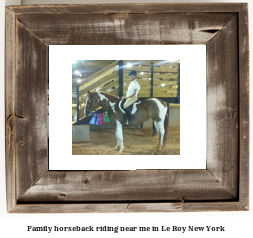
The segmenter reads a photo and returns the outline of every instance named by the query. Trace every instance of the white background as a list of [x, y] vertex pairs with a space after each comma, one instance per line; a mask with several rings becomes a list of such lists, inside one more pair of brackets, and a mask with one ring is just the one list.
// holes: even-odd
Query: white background
[[[141, 45], [134, 46], [130, 45], [70, 46], [65, 46], [53, 45], [49, 47], [49, 102], [50, 100], [49, 109], [49, 170], [117, 170], [150, 169], [206, 169], [206, 53], [206, 45], [149, 45], [151, 46]], [[171, 61], [180, 60], [180, 149], [180, 155], [126, 155], [122, 156], [114, 155], [72, 155], [72, 64], [73, 60], [114, 60], [112, 59], [137, 60], [167, 60]], [[197, 93], [193, 93], [192, 88], [198, 85]], [[111, 139], [116, 144], [116, 138], [114, 133]], [[59, 78], [61, 83], [61, 89], [59, 94]], [[196, 61], [198, 64], [198, 69], [196, 72]], [[193, 80], [195, 84], [192, 85]]]
[[[253, 217], [252, 196], [253, 198], [252, 187], [252, 176], [250, 176], [251, 180], [250, 187], [250, 212], [229, 212], [175, 213], [147, 213], [109, 214], [7, 214], [6, 209], [5, 169], [4, 124], [5, 119], [4, 114], [4, 11], [5, 5], [20, 4], [19, 0], [7, 0], [0, 3], [1, 15], [1, 30], [0, 47], [1, 53], [1, 74], [0, 87], [2, 91], [0, 105], [2, 114], [1, 121], [1, 134], [0, 179], [0, 209], [1, 235], [4, 237], [16, 236], [21, 237], [25, 236], [30, 237], [46, 237], [47, 233], [26, 233], [26, 226], [30, 225], [37, 226], [42, 226], [47, 225], [51, 226], [58, 225], [64, 226], [73, 224], [82, 226], [87, 225], [108, 225], [113, 226], [125, 224], [125, 226], [138, 225], [169, 225], [191, 225], [200, 226], [204, 224], [216, 226], [222, 225], [227, 227], [226, 232], [214, 233], [188, 233], [190, 237], [212, 237], [252, 237], [253, 233], [252, 227]], [[144, 2], [148, 3], [155, 2], [154, 0], [137, 1], [117, 0], [110, 0], [106, 1], [98, 0], [76, 0], [70, 1], [66, 0], [36, 1], [23, 1], [30, 4], [53, 3], [104, 3], [125, 3], [133, 2], [137, 3]], [[249, 2], [249, 17], [250, 39], [250, 44], [253, 45], [252, 36], [252, 28], [253, 24], [251, 15], [253, 14], [252, 1], [238, 0], [229, 0], [213, 1], [209, 0], [209, 2]], [[158, 233], [162, 237], [185, 237], [187, 234], [177, 233], [165, 233], [164, 234]], [[78, 237], [92, 237], [92, 234], [81, 233], [74, 236]], [[69, 237], [73, 233], [60, 233], [61, 237]], [[179, 2], [207, 2], [207, 1], [192, 0], [190, 1], [176, 1]], [[121, 237], [129, 237], [128, 233], [116, 234]], [[113, 236], [113, 233], [102, 233], [102, 236]], [[144, 233], [148, 237], [154, 237], [154, 233]], [[138, 232], [129, 234], [134, 237], [139, 237]], [[160, 0], [159, 2], [176, 2], [171, 0], [164, 1]], [[50, 237], [60, 237], [54, 234], [50, 234]], [[250, 171], [252, 175], [252, 163], [250, 163]], [[252, 82], [249, 89], [252, 91]], [[252, 59], [252, 52], [249, 57]], [[251, 125], [250, 133], [253, 127]], [[252, 139], [250, 143], [252, 148]], [[253, 105], [252, 99], [250, 104]], [[99, 234], [95, 233], [96, 237]], [[250, 71], [252, 72], [252, 65]]]

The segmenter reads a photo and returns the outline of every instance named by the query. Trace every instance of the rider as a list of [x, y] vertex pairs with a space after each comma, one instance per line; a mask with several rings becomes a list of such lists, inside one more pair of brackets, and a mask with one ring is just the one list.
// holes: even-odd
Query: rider
[[129, 85], [128, 90], [126, 94], [126, 97], [121, 98], [126, 100], [124, 104], [124, 110], [126, 111], [127, 117], [128, 121], [127, 119], [126, 125], [130, 124], [131, 122], [131, 113], [129, 109], [129, 106], [133, 104], [138, 98], [138, 96], [137, 96], [140, 89], [140, 85], [139, 84], [136, 80], [137, 76], [137, 74], [135, 70], [131, 70], [128, 74], [131, 81]]

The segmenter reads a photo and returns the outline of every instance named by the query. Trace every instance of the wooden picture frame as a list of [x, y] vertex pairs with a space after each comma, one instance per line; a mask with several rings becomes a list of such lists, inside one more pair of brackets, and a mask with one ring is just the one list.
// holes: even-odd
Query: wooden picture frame
[[[15, 6], [6, 7], [6, 107], [5, 111], [6, 133], [6, 170], [7, 192], [7, 211], [13, 213], [31, 213], [62, 212], [66, 213], [81, 212], [137, 212], [236, 211], [247, 211], [249, 202], [249, 66], [248, 7], [246, 3], [202, 3], [198, 4], [126, 4], [104, 5], [61, 5]], [[48, 135], [47, 131], [48, 103], [47, 93], [48, 83], [48, 46], [54, 44], [73, 45], [120, 44], [206, 44], [207, 50], [207, 159], [206, 170], [147, 170], [125, 171], [48, 171]], [[155, 28], [159, 34], [152, 34]]]

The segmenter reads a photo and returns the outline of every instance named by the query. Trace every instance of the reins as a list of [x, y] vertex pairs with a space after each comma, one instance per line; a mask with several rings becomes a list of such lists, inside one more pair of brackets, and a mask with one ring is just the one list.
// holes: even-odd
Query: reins
[[[91, 103], [90, 108], [86, 108], [92, 111], [93, 112], [92, 108], [91, 110], [93, 104], [93, 100], [96, 100], [90, 93], [90, 105]], [[111, 107], [106, 111], [108, 111], [112, 109], [116, 106], [117, 103], [115, 103], [115, 105]], [[97, 100], [99, 102], [99, 106], [102, 107], [100, 99]], [[109, 100], [108, 97], [107, 100]]]

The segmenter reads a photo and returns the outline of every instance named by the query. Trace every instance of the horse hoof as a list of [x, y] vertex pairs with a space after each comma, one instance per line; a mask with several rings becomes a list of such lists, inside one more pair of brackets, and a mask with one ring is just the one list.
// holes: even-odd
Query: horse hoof
[[115, 149], [115, 151], [118, 151], [119, 150], [119, 146], [116, 146]]
[[160, 146], [159, 145], [158, 150], [161, 150], [163, 148]]
[[122, 155], [123, 153], [123, 151], [119, 151], [118, 154], [118, 155]]

